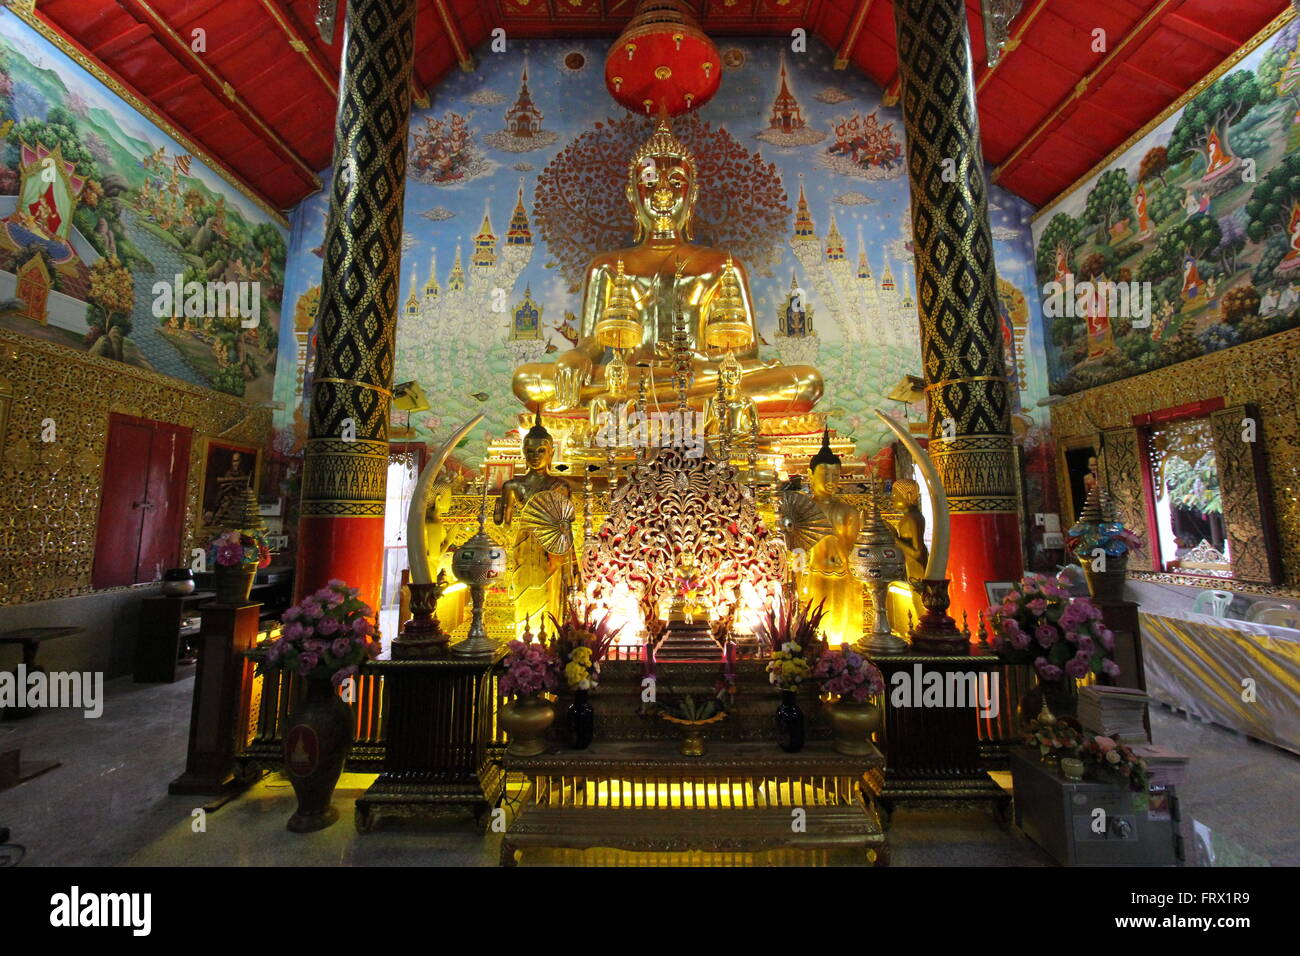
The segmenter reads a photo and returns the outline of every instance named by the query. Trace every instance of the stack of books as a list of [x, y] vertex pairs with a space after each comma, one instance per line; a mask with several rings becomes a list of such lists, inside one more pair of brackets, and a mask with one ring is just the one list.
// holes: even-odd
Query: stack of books
[[1077, 716], [1081, 725], [1092, 733], [1117, 738], [1129, 745], [1149, 740], [1145, 724], [1146, 707], [1150, 699], [1144, 691], [1138, 689], [1095, 685], [1080, 687]]
[[1132, 746], [1133, 753], [1142, 758], [1147, 764], [1150, 787], [1158, 787], [1181, 786], [1186, 777], [1186, 766], [1189, 758], [1161, 745], [1146, 743]]

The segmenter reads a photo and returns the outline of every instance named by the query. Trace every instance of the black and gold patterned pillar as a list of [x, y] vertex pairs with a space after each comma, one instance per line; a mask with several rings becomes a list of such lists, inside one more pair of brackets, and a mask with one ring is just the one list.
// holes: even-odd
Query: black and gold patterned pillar
[[955, 618], [966, 610], [974, 627], [977, 611], [987, 606], [984, 582], [1017, 580], [1022, 572], [1014, 461], [1001, 333], [996, 310], [996, 277], [974, 88], [966, 0], [894, 0], [914, 239], [923, 370], [929, 406], [930, 451], [951, 503], [951, 545], [948, 572]]
[[389, 421], [395, 340], [416, 0], [349, 0], [344, 39], [329, 212], [325, 231], [322, 294], [318, 313], [316, 357], [303, 478], [297, 578], [298, 595], [308, 595], [336, 577], [361, 590], [362, 598], [377, 608], [381, 581]]

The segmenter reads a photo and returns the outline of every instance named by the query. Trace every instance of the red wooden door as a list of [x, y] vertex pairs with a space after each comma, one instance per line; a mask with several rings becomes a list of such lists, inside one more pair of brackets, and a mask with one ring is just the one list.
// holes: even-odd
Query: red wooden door
[[104, 466], [92, 583], [95, 589], [126, 585], [157, 579], [157, 570], [177, 566], [191, 435], [188, 428], [112, 414]]

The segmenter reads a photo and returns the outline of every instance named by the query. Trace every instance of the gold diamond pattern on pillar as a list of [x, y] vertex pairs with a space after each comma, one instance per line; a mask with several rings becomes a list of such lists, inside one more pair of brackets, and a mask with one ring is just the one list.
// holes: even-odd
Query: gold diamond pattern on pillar
[[402, 231], [415, 0], [353, 0], [349, 3], [336, 133], [330, 213], [326, 227], [322, 292], [319, 309], [317, 363], [312, 381], [309, 437], [304, 468], [302, 514], [307, 515], [383, 515]]
[[987, 193], [971, 75], [969, 40], [965, 0], [894, 0], [915, 247], [923, 368], [929, 401], [930, 449], [955, 511], [1016, 511], [1016, 489], [1009, 423], [1008, 392], [997, 311], [992, 238], [988, 222]]

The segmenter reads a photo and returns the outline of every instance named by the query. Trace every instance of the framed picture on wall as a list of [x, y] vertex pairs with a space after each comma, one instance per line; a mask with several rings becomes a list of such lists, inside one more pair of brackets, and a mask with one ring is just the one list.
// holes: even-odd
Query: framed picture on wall
[[1001, 604], [1006, 595], [1016, 588], [1016, 582], [1004, 581], [1006, 582], [990, 581], [985, 583], [986, 595], [990, 605], [994, 605]]
[[258, 489], [259, 467], [259, 453], [256, 447], [232, 443], [216, 439], [208, 439], [205, 444], [203, 456], [203, 479], [201, 491], [200, 526], [205, 529], [216, 528], [216, 518], [228, 497], [246, 487]]
[[1065, 446], [1062, 451], [1064, 462], [1064, 478], [1062, 493], [1064, 512], [1062, 517], [1066, 527], [1072, 526], [1077, 519], [1089, 492], [1100, 481], [1101, 471], [1100, 457], [1095, 443], [1091, 438]]

